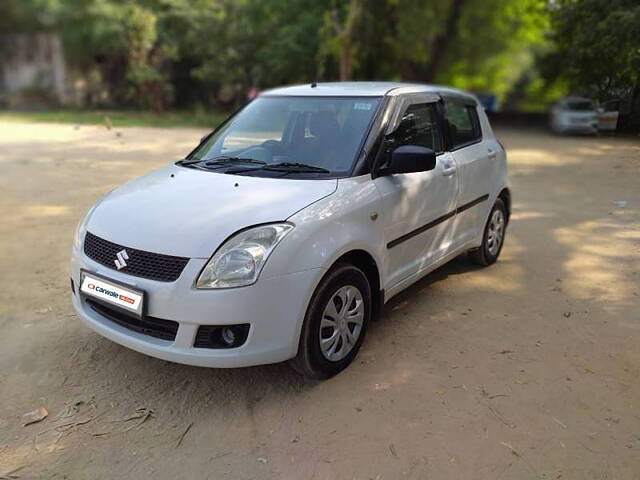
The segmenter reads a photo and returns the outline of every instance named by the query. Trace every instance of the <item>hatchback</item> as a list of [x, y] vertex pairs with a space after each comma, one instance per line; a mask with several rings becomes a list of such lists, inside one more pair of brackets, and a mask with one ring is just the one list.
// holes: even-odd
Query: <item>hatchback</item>
[[490, 265], [500, 256], [510, 212], [511, 196], [507, 183], [506, 156], [476, 98], [459, 90], [427, 85], [358, 82], [301, 85], [265, 91], [205, 137], [187, 157], [115, 189], [93, 206], [79, 224], [74, 241], [71, 264], [72, 302], [81, 320], [100, 334], [135, 351], [170, 361], [206, 367], [240, 367], [289, 360], [298, 371], [312, 378], [327, 378], [348, 366], [358, 353], [370, 322], [378, 316], [385, 302], [439, 266], [466, 251], [477, 264]]

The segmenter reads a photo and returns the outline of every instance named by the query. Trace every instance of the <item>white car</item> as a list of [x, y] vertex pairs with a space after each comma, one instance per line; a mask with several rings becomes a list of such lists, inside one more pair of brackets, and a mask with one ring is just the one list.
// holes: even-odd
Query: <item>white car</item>
[[238, 367], [290, 360], [302, 374], [324, 379], [344, 369], [356, 356], [369, 325], [386, 301], [439, 266], [468, 250], [481, 266], [496, 262], [502, 248], [512, 200], [507, 183], [506, 156], [475, 97], [457, 90], [433, 86], [392, 83], [330, 83], [286, 87], [264, 92], [202, 140], [201, 144], [184, 159], [132, 181], [111, 192], [90, 209], [76, 230], [71, 263], [72, 302], [80, 318], [98, 333], [133, 350], [170, 361], [206, 367]]
[[598, 124], [597, 111], [591, 100], [581, 97], [565, 97], [555, 104], [551, 109], [550, 116], [551, 129], [556, 133], [562, 134], [569, 133], [596, 134], [598, 130]]

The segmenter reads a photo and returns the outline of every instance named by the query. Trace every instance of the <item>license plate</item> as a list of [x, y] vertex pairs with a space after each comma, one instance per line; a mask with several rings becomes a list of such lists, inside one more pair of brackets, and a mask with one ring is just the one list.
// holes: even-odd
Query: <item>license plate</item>
[[90, 273], [81, 272], [81, 292], [86, 296], [94, 298], [123, 309], [138, 316], [142, 316], [142, 311], [144, 296], [144, 292], [132, 288]]

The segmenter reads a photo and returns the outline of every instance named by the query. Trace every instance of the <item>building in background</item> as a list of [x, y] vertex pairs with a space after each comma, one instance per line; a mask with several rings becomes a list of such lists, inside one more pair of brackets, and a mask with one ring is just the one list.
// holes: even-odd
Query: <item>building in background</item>
[[37, 33], [35, 34], [24, 34], [6, 35], [2, 37], [0, 51], [2, 58], [0, 65], [0, 102], [9, 107], [28, 107], [48, 105], [59, 105], [67, 103], [66, 86], [66, 72], [63, 47], [60, 37], [56, 34], [48, 33]]

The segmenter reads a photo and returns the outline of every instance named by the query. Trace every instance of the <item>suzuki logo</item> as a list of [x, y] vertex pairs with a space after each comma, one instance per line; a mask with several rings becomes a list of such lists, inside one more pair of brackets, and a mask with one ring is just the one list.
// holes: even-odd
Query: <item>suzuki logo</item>
[[123, 250], [117, 253], [116, 255], [117, 259], [114, 262], [116, 266], [117, 269], [120, 270], [125, 267], [127, 266], [126, 260], [130, 259], [129, 258], [127, 251], [123, 249]]

